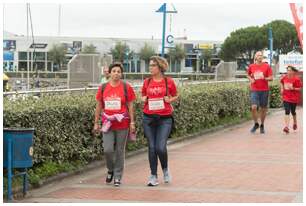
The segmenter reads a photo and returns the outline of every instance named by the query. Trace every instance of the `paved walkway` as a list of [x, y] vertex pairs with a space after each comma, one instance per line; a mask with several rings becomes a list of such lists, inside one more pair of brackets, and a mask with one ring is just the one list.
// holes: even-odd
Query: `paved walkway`
[[[98, 168], [85, 174], [78, 175], [44, 187], [30, 191], [29, 198], [20, 201], [25, 202], [302, 202], [302, 135], [302, 108], [298, 110], [298, 122], [299, 128], [297, 132], [293, 132], [288, 135], [282, 134], [283, 112], [277, 112], [267, 117], [266, 125], [266, 134], [250, 134], [249, 130], [252, 125], [250, 121], [246, 123], [180, 143], [169, 146], [169, 163], [174, 182], [165, 185], [160, 177], [160, 185], [156, 187], [147, 187], [146, 185], [149, 169], [147, 154], [143, 154], [127, 159], [125, 169], [123, 184], [120, 188], [116, 188], [112, 185], [104, 185], [106, 171], [104, 167]], [[159, 168], [159, 177], [163, 176]]]

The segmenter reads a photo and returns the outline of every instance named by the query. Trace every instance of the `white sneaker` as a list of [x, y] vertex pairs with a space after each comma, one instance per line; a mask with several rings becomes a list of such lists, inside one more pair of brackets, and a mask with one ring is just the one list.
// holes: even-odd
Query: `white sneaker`
[[168, 168], [164, 169], [163, 168], [164, 179], [164, 183], [170, 183], [172, 178], [171, 177], [170, 173]]
[[160, 183], [158, 183], [157, 175], [150, 175], [149, 180], [147, 186], [156, 186]]

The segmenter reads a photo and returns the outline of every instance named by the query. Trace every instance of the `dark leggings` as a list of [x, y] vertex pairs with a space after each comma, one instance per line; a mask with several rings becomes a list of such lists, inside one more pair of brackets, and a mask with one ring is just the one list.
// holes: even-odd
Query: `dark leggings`
[[293, 116], [297, 115], [296, 114], [296, 105], [297, 105], [296, 103], [292, 103], [284, 101], [283, 104], [284, 104], [285, 112], [286, 115], [290, 115], [290, 111]]

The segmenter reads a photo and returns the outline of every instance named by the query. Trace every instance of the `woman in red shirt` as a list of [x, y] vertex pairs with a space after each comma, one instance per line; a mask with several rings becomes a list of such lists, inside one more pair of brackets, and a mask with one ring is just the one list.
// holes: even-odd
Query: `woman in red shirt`
[[[106, 183], [110, 183], [114, 176], [114, 186], [120, 186], [124, 167], [124, 156], [127, 137], [129, 132], [135, 132], [134, 112], [133, 103], [136, 97], [133, 88], [127, 83], [120, 80], [123, 72], [123, 67], [121, 63], [114, 63], [109, 66], [109, 72], [110, 78], [109, 82], [100, 86], [96, 95], [97, 104], [95, 114], [94, 131], [102, 131], [103, 135], [103, 145], [108, 173], [106, 179]], [[99, 123], [100, 115], [102, 120], [102, 129], [100, 128]]]
[[299, 103], [300, 99], [300, 92], [302, 85], [302, 83], [300, 79], [296, 74], [298, 70], [294, 67], [292, 66], [288, 66], [287, 69], [287, 74], [281, 78], [281, 92], [284, 106], [285, 110], [285, 126], [283, 130], [284, 132], [288, 134], [289, 133], [289, 129], [290, 113], [290, 111], [293, 117], [293, 130], [297, 129], [296, 107], [297, 103]]
[[149, 151], [149, 160], [151, 172], [148, 183], [148, 186], [154, 186], [158, 185], [157, 172], [158, 158], [160, 161], [164, 176], [164, 183], [170, 183], [171, 179], [168, 167], [167, 140], [173, 127], [173, 116], [172, 118], [173, 108], [171, 103], [177, 100], [178, 96], [176, 86], [172, 78], [163, 76], [168, 66], [167, 60], [158, 56], [154, 56], [150, 58], [150, 64], [149, 64], [151, 76], [150, 78], [145, 79], [142, 89], [142, 101], [144, 102], [143, 113], [143, 121], [144, 133], [148, 141]]

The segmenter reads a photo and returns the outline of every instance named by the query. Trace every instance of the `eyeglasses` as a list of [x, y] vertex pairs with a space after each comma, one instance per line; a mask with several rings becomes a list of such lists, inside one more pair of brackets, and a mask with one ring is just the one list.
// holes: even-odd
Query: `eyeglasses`
[[150, 67], [154, 67], [158, 65], [156, 64], [149, 64]]

